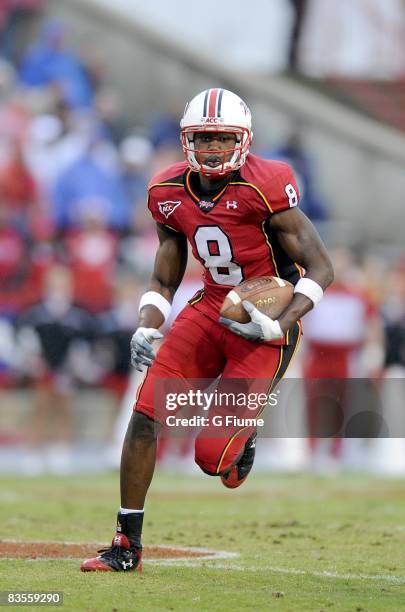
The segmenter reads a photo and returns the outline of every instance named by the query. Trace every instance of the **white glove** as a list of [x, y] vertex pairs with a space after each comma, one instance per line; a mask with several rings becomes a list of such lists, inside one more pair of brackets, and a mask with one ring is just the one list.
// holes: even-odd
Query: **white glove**
[[261, 313], [251, 302], [245, 300], [241, 303], [251, 317], [251, 321], [247, 323], [239, 323], [223, 317], [220, 317], [219, 321], [230, 329], [234, 333], [243, 337], [248, 340], [257, 340], [266, 341], [282, 339], [285, 336], [281, 329], [279, 322]]
[[142, 365], [149, 367], [152, 363], [156, 356], [151, 344], [155, 340], [163, 339], [163, 334], [154, 328], [139, 327], [133, 335], [130, 343], [131, 353], [131, 363], [138, 371], [142, 372]]

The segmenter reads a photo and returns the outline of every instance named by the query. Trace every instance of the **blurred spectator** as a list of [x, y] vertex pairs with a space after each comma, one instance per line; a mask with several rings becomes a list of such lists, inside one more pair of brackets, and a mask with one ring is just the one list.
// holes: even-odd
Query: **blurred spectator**
[[289, 0], [292, 6], [294, 11], [293, 24], [291, 34], [288, 56], [288, 65], [290, 70], [294, 72], [299, 71], [299, 57], [301, 34], [307, 10], [308, 0]]
[[125, 137], [127, 125], [126, 119], [122, 109], [122, 102], [119, 92], [114, 89], [105, 87], [100, 89], [97, 93], [95, 98], [94, 105], [97, 115], [104, 129], [104, 135], [111, 140], [114, 144], [118, 146], [119, 142]]
[[52, 193], [56, 179], [67, 169], [87, 153], [90, 147], [92, 157], [103, 166], [110, 170], [116, 169], [118, 156], [112, 144], [100, 137], [100, 125], [93, 113], [73, 112], [67, 109], [59, 100], [55, 114], [41, 114], [34, 117], [29, 123], [24, 143], [24, 157], [39, 186], [42, 198], [48, 201], [52, 198]]
[[143, 209], [139, 208], [136, 216], [133, 220], [133, 224], [132, 231], [120, 241], [119, 253], [122, 264], [133, 274], [143, 279], [149, 277], [153, 269], [154, 262], [158, 241], [155, 225], [145, 205]]
[[[353, 281], [356, 273], [354, 261], [350, 251], [340, 248], [331, 253], [335, 272], [335, 281], [328, 289], [317, 308], [309, 312], [303, 321], [305, 348], [303, 372], [305, 383], [310, 444], [315, 468], [319, 466], [332, 466], [340, 454], [342, 429], [348, 397], [352, 389], [347, 380], [377, 375], [383, 364], [383, 344], [381, 319], [375, 306]], [[320, 438], [330, 438], [326, 446]]]
[[123, 230], [129, 225], [129, 206], [118, 171], [115, 167], [111, 167], [110, 162], [102, 151], [98, 151], [97, 142], [93, 141], [79, 158], [63, 171], [54, 184], [53, 195], [53, 214], [58, 230], [65, 230], [77, 226], [83, 216], [83, 212], [89, 207], [96, 207], [97, 212], [103, 216], [108, 226], [112, 228]]
[[48, 201], [50, 196], [50, 188], [54, 181], [58, 173], [60, 173], [63, 167], [63, 162], [60, 149], [63, 130], [62, 122], [54, 115], [46, 114], [35, 117], [29, 124], [24, 142], [24, 157], [28, 167], [35, 178], [42, 198]]
[[91, 106], [94, 94], [93, 88], [84, 66], [73, 50], [67, 46], [67, 30], [65, 24], [55, 20], [44, 24], [38, 40], [26, 53], [21, 63], [20, 76], [22, 83], [28, 87], [42, 87], [51, 86], [56, 87], [62, 98], [72, 108]]
[[80, 227], [67, 233], [64, 243], [66, 250], [68, 263], [73, 275], [74, 295], [74, 302], [93, 313], [97, 313], [109, 308], [112, 300], [112, 287], [117, 265], [117, 236], [106, 228], [105, 222], [102, 210], [97, 210], [97, 203], [89, 200], [87, 209], [82, 210]]
[[37, 301], [41, 294], [43, 277], [52, 259], [52, 253], [35, 246], [29, 247], [22, 235], [10, 222], [8, 209], [0, 200], [0, 313], [14, 318], [24, 307]]
[[15, 349], [15, 340], [14, 327], [11, 319], [8, 317], [0, 313], [0, 394], [2, 389], [9, 387], [15, 387], [17, 383], [18, 362]]
[[36, 16], [44, 4], [44, 0], [2, 0], [0, 4], [0, 55], [2, 55], [7, 59], [15, 63], [17, 59], [17, 54], [21, 36], [25, 34], [26, 27], [31, 25], [32, 18]]
[[154, 153], [152, 144], [147, 138], [133, 135], [126, 138], [120, 143], [120, 152], [122, 167], [122, 176], [123, 186], [131, 207], [131, 217], [136, 219], [138, 211], [146, 207], [147, 193], [147, 187], [150, 176], [150, 166]]
[[7, 66], [0, 63], [0, 87], [4, 85], [4, 99], [0, 101], [0, 158], [2, 162], [4, 155], [8, 155], [10, 141], [17, 139], [23, 141], [30, 118], [29, 111], [26, 104], [26, 100], [21, 91], [14, 89], [12, 83], [10, 92], [6, 91], [9, 84], [8, 79], [13, 78]]
[[68, 269], [60, 266], [53, 266], [46, 275], [43, 297], [39, 303], [22, 313], [17, 322], [21, 369], [35, 382], [35, 411], [32, 432], [34, 446], [51, 442], [70, 443], [72, 434], [72, 414], [71, 402], [74, 385], [77, 381], [90, 382], [96, 377], [90, 355], [89, 343], [93, 336], [93, 323], [90, 315], [84, 310], [74, 306], [72, 276]]
[[166, 112], [162, 112], [156, 115], [152, 118], [150, 129], [150, 136], [153, 146], [157, 149], [161, 147], [171, 146], [175, 145], [179, 146], [179, 118], [181, 115], [181, 110], [174, 108]]
[[306, 150], [300, 134], [296, 131], [291, 134], [286, 143], [270, 153], [267, 156], [274, 159], [279, 159], [288, 163], [292, 166], [295, 172], [301, 195], [300, 204], [301, 210], [314, 222], [318, 222], [327, 220], [329, 216], [327, 205], [321, 198], [318, 193], [317, 189], [314, 164]]
[[386, 354], [385, 365], [389, 372], [401, 372], [403, 377], [405, 370], [405, 258], [403, 258], [395, 268], [386, 276], [385, 280], [388, 286], [386, 299], [382, 309], [384, 320], [385, 338]]
[[3, 103], [12, 93], [15, 82], [16, 75], [14, 67], [7, 61], [0, 57], [0, 102]]
[[22, 155], [21, 146], [18, 141], [14, 141], [11, 145], [10, 156], [4, 165], [0, 166], [0, 196], [9, 212], [9, 218], [14, 224], [26, 229], [29, 221], [37, 202], [37, 192], [35, 182], [25, 163]]
[[17, 296], [21, 288], [21, 279], [25, 277], [28, 263], [25, 244], [20, 232], [15, 229], [9, 222], [8, 207], [0, 204], [0, 306], [0, 312], [10, 314], [14, 314], [17, 309]]
[[179, 142], [179, 118], [182, 114], [182, 109], [173, 106], [166, 111], [156, 115], [152, 119], [150, 126], [150, 139], [155, 150], [155, 154], [150, 169], [150, 175], [152, 176], [168, 165], [184, 160]]

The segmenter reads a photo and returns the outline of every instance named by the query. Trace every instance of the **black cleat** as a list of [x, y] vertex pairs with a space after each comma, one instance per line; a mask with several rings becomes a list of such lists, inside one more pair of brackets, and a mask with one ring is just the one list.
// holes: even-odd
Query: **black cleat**
[[243, 453], [237, 463], [225, 474], [221, 475], [221, 480], [225, 487], [230, 488], [237, 488], [245, 481], [253, 466], [255, 456], [257, 431], [255, 431], [246, 442]]
[[117, 532], [112, 541], [111, 547], [97, 551], [103, 553], [97, 557], [89, 559], [83, 562], [80, 569], [85, 572], [96, 571], [102, 571], [106, 572], [117, 571], [133, 571], [142, 572], [142, 549], [131, 547], [129, 540], [124, 534]]

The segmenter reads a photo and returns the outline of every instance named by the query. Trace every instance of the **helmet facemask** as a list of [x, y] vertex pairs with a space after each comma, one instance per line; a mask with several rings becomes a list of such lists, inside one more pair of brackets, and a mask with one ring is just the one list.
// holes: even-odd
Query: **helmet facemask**
[[[238, 169], [244, 164], [251, 142], [251, 134], [248, 129], [231, 126], [226, 126], [205, 128], [201, 126], [191, 126], [181, 130], [181, 141], [184, 153], [192, 170], [208, 176], [220, 176], [225, 175]], [[236, 139], [235, 145], [229, 149], [205, 149], [200, 147], [197, 151], [195, 148], [195, 134], [204, 132], [218, 132], [229, 133], [235, 135]], [[210, 154], [215, 155], [222, 159], [221, 163], [214, 167], [202, 164], [198, 161], [197, 157], [206, 154]]]
[[[200, 93], [187, 105], [181, 123], [181, 130], [180, 137], [184, 154], [191, 170], [207, 176], [223, 176], [238, 169], [245, 163], [252, 140], [251, 121], [250, 111], [243, 101], [233, 93], [223, 89], [211, 89]], [[235, 136], [236, 142], [228, 149], [219, 149], [205, 148], [199, 144], [198, 152], [195, 147], [195, 133], [227, 133]], [[221, 161], [215, 166], [201, 163], [201, 155], [207, 154], [218, 156]]]

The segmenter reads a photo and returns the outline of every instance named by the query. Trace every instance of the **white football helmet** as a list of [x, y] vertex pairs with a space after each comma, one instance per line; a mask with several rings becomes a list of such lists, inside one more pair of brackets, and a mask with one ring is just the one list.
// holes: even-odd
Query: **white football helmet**
[[[238, 96], [230, 91], [219, 88], [212, 88], [199, 93], [186, 105], [183, 117], [180, 123], [181, 130], [180, 135], [183, 150], [191, 170], [208, 176], [225, 175], [239, 168], [245, 163], [253, 137], [251, 126], [251, 113], [244, 101]], [[194, 136], [196, 132], [208, 132], [206, 131], [233, 133], [236, 137], [236, 142], [234, 148], [223, 151], [212, 151], [222, 158], [222, 162], [218, 166], [212, 167], [199, 163], [195, 155]], [[226, 159], [232, 153], [231, 157], [228, 162]], [[199, 148], [199, 152], [205, 153], [205, 151]]]

